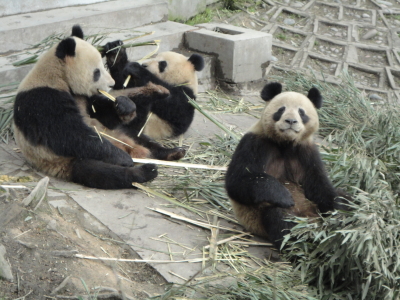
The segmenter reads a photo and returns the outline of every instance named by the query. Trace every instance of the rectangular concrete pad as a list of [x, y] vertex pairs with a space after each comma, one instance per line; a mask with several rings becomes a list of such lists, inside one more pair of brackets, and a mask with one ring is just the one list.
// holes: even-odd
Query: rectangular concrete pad
[[197, 25], [199, 30], [187, 32], [185, 35], [185, 40], [186, 44], [190, 49], [200, 51], [204, 53], [217, 55], [218, 65], [216, 76], [222, 79], [238, 83], [261, 79], [263, 76], [263, 64], [270, 60], [271, 56], [272, 42], [272, 36], [271, 34], [248, 29], [225, 24], [211, 23]]
[[46, 11], [9, 16], [1, 18], [0, 35], [0, 40], [4, 42], [0, 44], [0, 54], [12, 50], [19, 50], [26, 49], [30, 45], [37, 43], [55, 32], [59, 33], [64, 31], [69, 33], [74, 24], [81, 24], [83, 28], [90, 27], [90, 30], [85, 31], [85, 34], [90, 34], [117, 28], [133, 28], [147, 24], [165, 21], [168, 15], [168, 7], [166, 2], [162, 0], [118, 0], [107, 2], [83, 6], [69, 7], [50, 10]]

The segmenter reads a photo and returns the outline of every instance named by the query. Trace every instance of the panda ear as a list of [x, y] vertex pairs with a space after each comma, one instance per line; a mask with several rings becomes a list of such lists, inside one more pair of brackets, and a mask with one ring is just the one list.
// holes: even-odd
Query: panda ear
[[67, 56], [75, 56], [75, 52], [76, 44], [75, 40], [72, 38], [66, 38], [59, 43], [56, 49], [56, 53], [55, 53], [58, 58], [63, 59]]
[[72, 32], [71, 36], [74, 36], [79, 38], [82, 39], [84, 38], [84, 36], [82, 28], [81, 29], [80, 25], [77, 24], [72, 27]]
[[272, 82], [265, 85], [261, 92], [261, 98], [265, 101], [269, 101], [282, 92], [282, 86], [280, 83], [276, 82]]
[[193, 54], [189, 57], [188, 61], [189, 61], [193, 64], [196, 71], [200, 71], [203, 70], [204, 66], [204, 61], [203, 57], [198, 54]]
[[320, 93], [318, 89], [314, 87], [310, 89], [307, 96], [318, 110], [320, 108], [322, 107], [323, 98]]

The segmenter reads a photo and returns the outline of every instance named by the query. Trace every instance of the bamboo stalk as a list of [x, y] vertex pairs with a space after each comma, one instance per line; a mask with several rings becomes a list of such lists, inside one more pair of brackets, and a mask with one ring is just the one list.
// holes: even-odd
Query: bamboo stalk
[[[219, 241], [215, 244], [220, 245], [236, 239], [240, 238], [244, 236], [249, 235], [249, 233], [241, 233], [243, 234], [236, 235]], [[210, 245], [208, 245], [203, 248], [206, 249], [210, 248]]]
[[126, 79], [123, 84], [123, 86], [125, 89], [128, 84], [131, 78], [131, 75], [128, 75]]
[[148, 260], [138, 259], [125, 259], [119, 258], [105, 257], [101, 257], [87, 256], [80, 254], [75, 254], [75, 257], [84, 259], [95, 260], [113, 261], [124, 262], [129, 262], [150, 263], [180, 263], [191, 262], [189, 263], [197, 262], [201, 262], [204, 260], [201, 258], [175, 261], [165, 260], [152, 260], [146, 259]]
[[128, 144], [113, 137], [103, 132], [99, 132], [100, 134], [105, 136], [109, 138], [125, 145], [131, 148], [135, 148], [134, 147]]
[[147, 119], [145, 123], [141, 129], [138, 134], [138, 138], [140, 136], [144, 129], [151, 117], [153, 113], [151, 111], [150, 114], [149, 114]]
[[211, 228], [215, 228], [234, 232], [243, 233], [247, 234], [245, 232], [231, 228], [213, 225], [207, 223], [194, 220], [181, 216], [178, 215], [174, 213], [157, 208], [153, 208], [147, 207], [149, 209], [154, 211], [168, 216], [172, 218], [190, 223], [198, 226], [204, 228], [211, 230]]
[[116, 100], [116, 98], [111, 95], [107, 92], [102, 90], [98, 90], [99, 92], [111, 100], [115, 102]]
[[202, 211], [181, 203], [174, 198], [166, 196], [151, 189], [138, 183], [132, 183], [132, 186], [134, 186], [148, 193], [166, 200], [175, 205], [182, 207], [191, 211], [197, 214], [201, 215]]
[[220, 166], [213, 166], [200, 164], [184, 163], [168, 161], [161, 160], [149, 159], [132, 158], [133, 161], [139, 163], [144, 163], [142, 164], [148, 163], [176, 167], [193, 168], [204, 169], [215, 170], [226, 171], [228, 167]]

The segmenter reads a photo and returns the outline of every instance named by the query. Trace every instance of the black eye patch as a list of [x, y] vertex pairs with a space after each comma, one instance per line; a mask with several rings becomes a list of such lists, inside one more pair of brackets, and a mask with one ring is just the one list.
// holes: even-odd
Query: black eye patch
[[96, 82], [98, 81], [101, 75], [101, 73], [99, 69], [95, 69], [93, 73], [93, 81]]
[[309, 121], [309, 117], [308, 117], [303, 109], [299, 108], [299, 111], [298, 111], [303, 123], [304, 124], [305, 124]]
[[160, 61], [159, 64], [159, 71], [160, 73], [164, 72], [167, 66], [167, 62], [165, 61]]
[[285, 110], [285, 109], [284, 105], [283, 107], [279, 108], [278, 111], [276, 111], [273, 115], [273, 120], [277, 122], [278, 121], [279, 121], [281, 117]]

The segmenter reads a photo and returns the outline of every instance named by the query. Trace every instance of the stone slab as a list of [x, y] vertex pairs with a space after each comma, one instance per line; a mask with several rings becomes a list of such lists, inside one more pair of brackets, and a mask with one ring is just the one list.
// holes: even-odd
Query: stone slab
[[[137, 40], [127, 41], [125, 43], [145, 42], [155, 40], [160, 40], [160, 45], [158, 52], [177, 50], [182, 53], [182, 45], [185, 32], [196, 29], [196, 27], [174, 22], [168, 21], [155, 24], [134, 28], [136, 29], [114, 29], [115, 32], [111, 33], [104, 40], [102, 44], [119, 39], [124, 40], [134, 37], [146, 32], [155, 32], [152, 35], [141, 38]], [[0, 81], [5, 84], [21, 81], [33, 66], [32, 64], [15, 67], [11, 64], [31, 56], [24, 51], [5, 56], [0, 57]], [[127, 49], [128, 57], [132, 60], [139, 60], [158, 48], [155, 46], [142, 46]], [[206, 66], [203, 71], [198, 73], [199, 79], [209, 83], [209, 87], [213, 87], [213, 73], [212, 69], [215, 65], [212, 63], [213, 57], [208, 57], [206, 61]], [[84, 33], [89, 32], [93, 32], [96, 28], [88, 27], [83, 27]]]
[[[263, 65], [271, 59], [272, 39], [272, 35], [267, 33], [257, 31], [225, 24], [215, 23], [201, 24], [197, 26], [201, 29], [185, 33], [186, 46], [190, 49], [209, 54], [213, 54], [217, 56], [218, 63], [216, 71], [216, 76], [220, 79], [237, 83], [261, 79], [263, 76]], [[253, 50], [260, 49], [257, 51]]]
[[37, 11], [47, 10], [57, 8], [78, 5], [84, 5], [102, 2], [108, 1], [110, 0], [15, 0], [11, 1], [4, 1], [0, 7], [0, 17], [24, 13], [29, 13]]
[[25, 49], [29, 45], [36, 43], [42, 40], [55, 32], [62, 32], [69, 33], [74, 24], [81, 24], [85, 30], [85, 34], [97, 33], [105, 28], [109, 29], [122, 28], [134, 28], [147, 24], [160, 22], [166, 20], [168, 15], [168, 7], [166, 2], [162, 0], [118, 0], [107, 2], [94, 4], [83, 6], [60, 8], [46, 11], [10, 16], [0, 18], [0, 40], [8, 43], [0, 43], [0, 53]]

